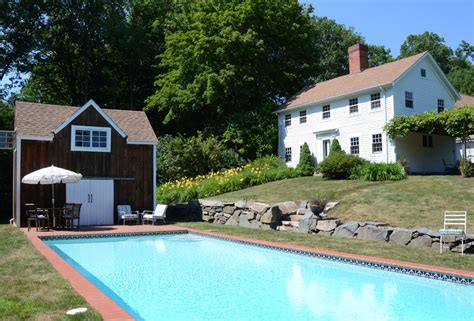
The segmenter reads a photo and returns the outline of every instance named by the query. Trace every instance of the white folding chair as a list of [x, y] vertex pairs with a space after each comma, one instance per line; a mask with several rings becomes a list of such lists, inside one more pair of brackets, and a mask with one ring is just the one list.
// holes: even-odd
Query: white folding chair
[[[440, 253], [442, 253], [443, 245], [443, 235], [461, 235], [461, 243], [462, 247], [461, 250], [462, 256], [464, 251], [464, 239], [466, 235], [467, 225], [467, 211], [444, 211], [444, 224], [443, 228], [439, 230], [440, 234], [441, 234], [440, 239]], [[449, 228], [452, 226], [462, 226], [462, 229], [458, 228]]]
[[168, 206], [163, 204], [158, 204], [155, 209], [154, 211], [145, 210], [142, 214], [142, 224], [145, 224], [145, 221], [151, 221], [153, 225], [154, 225], [157, 220], [162, 220], [165, 225], [166, 223], [166, 219], [165, 221], [166, 215], [166, 211]]

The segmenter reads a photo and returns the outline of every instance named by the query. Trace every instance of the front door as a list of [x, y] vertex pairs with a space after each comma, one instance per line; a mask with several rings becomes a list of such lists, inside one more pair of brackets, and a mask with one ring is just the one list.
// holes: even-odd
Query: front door
[[80, 217], [80, 225], [111, 225], [114, 221], [114, 187], [113, 180], [89, 180], [85, 179], [75, 183], [67, 184], [66, 189], [66, 203], [82, 203]]
[[330, 145], [331, 141], [330, 139], [326, 139], [322, 141], [323, 151], [323, 159], [326, 159], [329, 154], [330, 149]]

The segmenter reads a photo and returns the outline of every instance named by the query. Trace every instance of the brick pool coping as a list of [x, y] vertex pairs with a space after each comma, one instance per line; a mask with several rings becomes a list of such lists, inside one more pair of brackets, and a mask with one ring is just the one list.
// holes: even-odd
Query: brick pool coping
[[275, 242], [194, 229], [185, 227], [178, 227], [169, 225], [161, 226], [117, 226], [110, 226], [92, 227], [88, 229], [77, 231], [59, 231], [39, 232], [22, 229], [29, 239], [54, 267], [89, 304], [101, 314], [104, 320], [116, 321], [121, 320], [135, 320], [129, 313], [111, 299], [64, 260], [53, 250], [43, 242], [41, 238], [98, 236], [135, 234], [188, 233], [196, 234], [261, 246], [287, 250], [291, 252], [311, 253], [323, 257], [327, 256], [332, 257], [384, 265], [449, 275], [459, 277], [474, 279], [474, 272], [428, 265], [361, 255], [352, 254]]

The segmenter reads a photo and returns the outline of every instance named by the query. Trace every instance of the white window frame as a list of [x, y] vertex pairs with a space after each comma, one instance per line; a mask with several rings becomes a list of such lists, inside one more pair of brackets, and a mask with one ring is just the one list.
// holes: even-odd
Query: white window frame
[[[86, 126], [73, 125], [71, 127], [71, 151], [75, 151], [96, 152], [111, 152], [111, 128], [109, 127]], [[92, 147], [92, 134], [90, 135], [91, 139], [91, 146], [89, 147], [76, 146], [75, 142], [76, 134], [76, 130], [93, 131], [102, 131], [107, 133], [106, 142], [107, 147]]]
[[433, 148], [433, 136], [431, 135], [422, 135], [422, 146], [425, 148]]
[[[378, 154], [383, 152], [383, 137], [382, 133], [375, 133], [371, 135], [372, 141], [371, 147], [372, 153], [373, 154]], [[375, 151], [374, 149], [375, 145], [376, 144], [380, 144], [380, 150]], [[378, 136], [379, 134], [380, 138], [380, 141], [378, 141], [378, 137], [377, 136], [377, 141], [375, 141], [375, 137], [376, 135]]]
[[358, 97], [353, 98], [349, 99], [349, 115], [354, 115], [359, 113], [358, 102]]
[[14, 147], [15, 143], [15, 139], [14, 131], [2, 130], [0, 130], [0, 134], [2, 134], [0, 138], [0, 143], [3, 145], [0, 145], [0, 150], [12, 150]]
[[307, 123], [307, 111], [305, 110], [303, 110], [299, 112], [299, 123], [301, 124], [303, 124]]
[[[349, 148], [350, 150], [350, 154], [355, 155], [360, 155], [360, 140], [358, 136], [354, 136], [356, 137], [350, 137], [350, 144]], [[357, 148], [357, 153], [353, 152], [353, 148]], [[357, 144], [354, 143], [358, 142], [357, 143]]]
[[440, 113], [444, 111], [445, 109], [445, 104], [444, 99], [439, 99], [441, 98], [437, 99], [437, 109], [438, 113]]
[[292, 119], [291, 119], [292, 117], [290, 112], [289, 114], [285, 114], [284, 119], [284, 126], [286, 127], [290, 127], [291, 125]]
[[378, 92], [370, 95], [371, 105], [371, 110], [377, 110], [381, 109], [381, 96], [380, 92]]
[[[322, 119], [325, 120], [330, 119], [331, 117], [331, 108], [330, 104], [326, 104], [328, 105], [323, 105], [322, 108]], [[326, 111], [325, 109], [326, 107]]]
[[[414, 107], [413, 92], [409, 91], [405, 91], [405, 108], [408, 108], [413, 109]], [[411, 106], [407, 106], [407, 102], [410, 101], [411, 101]]]
[[292, 148], [290, 147], [285, 147], [285, 162], [291, 162], [292, 160]]

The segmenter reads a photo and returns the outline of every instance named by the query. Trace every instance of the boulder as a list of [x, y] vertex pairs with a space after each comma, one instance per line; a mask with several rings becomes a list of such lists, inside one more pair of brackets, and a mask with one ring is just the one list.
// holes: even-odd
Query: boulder
[[[440, 247], [440, 242], [439, 242], [436, 241], [431, 244], [431, 248], [436, 250], [439, 251]], [[443, 243], [443, 251], [449, 251], [450, 249], [450, 248], [449, 244]]]
[[263, 203], [259, 202], [253, 202], [250, 206], [250, 208], [251, 210], [262, 214], [266, 212], [270, 207], [270, 205], [268, 204]]
[[239, 225], [239, 221], [240, 211], [235, 211], [233, 215], [226, 221], [225, 225], [237, 226]]
[[385, 241], [388, 239], [389, 231], [388, 229], [384, 227], [380, 227], [372, 225], [366, 225], [360, 227], [357, 232], [357, 238], [359, 239], [368, 240], [381, 241]]
[[291, 221], [298, 222], [302, 220], [304, 216], [303, 215], [299, 215], [295, 214], [294, 215], [290, 215], [289, 217]]
[[262, 224], [259, 221], [253, 220], [251, 222], [250, 220], [250, 224], [249, 222], [251, 228], [255, 228], [257, 229], [261, 228]]
[[211, 216], [207, 215], [203, 215], [202, 218], [203, 221], [208, 222], [212, 222], [213, 220], [213, 218]]
[[278, 207], [280, 211], [281, 215], [288, 215], [297, 213], [298, 207], [296, 203], [291, 201], [286, 201], [288, 202], [285, 202], [274, 204], [274, 206], [278, 206]]
[[374, 221], [366, 221], [364, 222], [360, 222], [360, 226], [363, 227], [367, 225], [369, 225], [377, 227], [381, 227], [388, 226], [388, 224], [382, 222]]
[[311, 225], [313, 221], [317, 221], [314, 214], [310, 211], [308, 211], [303, 217], [303, 218], [299, 223], [298, 232], [303, 233], [308, 233], [310, 230]]
[[308, 204], [308, 201], [306, 200], [302, 201], [301, 201], [299, 205], [300, 210], [301, 209], [303, 209], [307, 208]]
[[260, 219], [261, 223], [268, 224], [269, 224], [274, 228], [278, 225], [280, 225], [281, 218], [281, 214], [280, 210], [278, 206], [273, 206], [265, 212]]
[[389, 240], [394, 243], [402, 245], [406, 245], [411, 241], [413, 234], [413, 230], [397, 228], [395, 229], [394, 229], [390, 236]]
[[332, 231], [340, 224], [340, 220], [338, 219], [326, 219], [324, 220], [318, 220], [316, 227], [317, 230], [327, 232]]
[[224, 204], [220, 201], [210, 200], [204, 199], [200, 199], [199, 202], [200, 206], [203, 207], [222, 207], [223, 205]]
[[[464, 243], [464, 253], [473, 253], [474, 251], [474, 242], [470, 242], [468, 243]], [[456, 246], [451, 248], [451, 251], [461, 253], [462, 245], [461, 243]]]
[[250, 208], [254, 201], [250, 200], [246, 200], [245, 199], [237, 201], [234, 205], [235, 207], [241, 209]]
[[232, 214], [234, 212], [235, 208], [234, 206], [226, 206], [223, 208], [223, 212], [228, 214]]
[[426, 235], [421, 235], [411, 241], [408, 245], [408, 246], [417, 247], [431, 247], [432, 245], [432, 239], [430, 236]]
[[422, 235], [427, 235], [433, 238], [440, 238], [441, 234], [438, 232], [432, 230], [425, 227], [420, 227], [422, 228], [417, 228], [416, 231], [417, 232]]
[[248, 220], [251, 221], [249, 220], [254, 220], [255, 218], [255, 212], [253, 211], [249, 211], [247, 214]]
[[247, 215], [243, 214], [242, 213], [239, 217], [239, 226], [246, 227], [250, 227], [249, 221], [248, 220]]
[[325, 213], [329, 212], [329, 211], [338, 206], [339, 202], [328, 202], [325, 207], [323, 211]]
[[459, 235], [443, 235], [443, 243], [454, 243], [461, 240], [461, 236]]
[[339, 237], [345, 237], [350, 238], [354, 237], [360, 225], [356, 222], [352, 222], [354, 223], [349, 223], [343, 224], [337, 227], [334, 232], [333, 235]]

